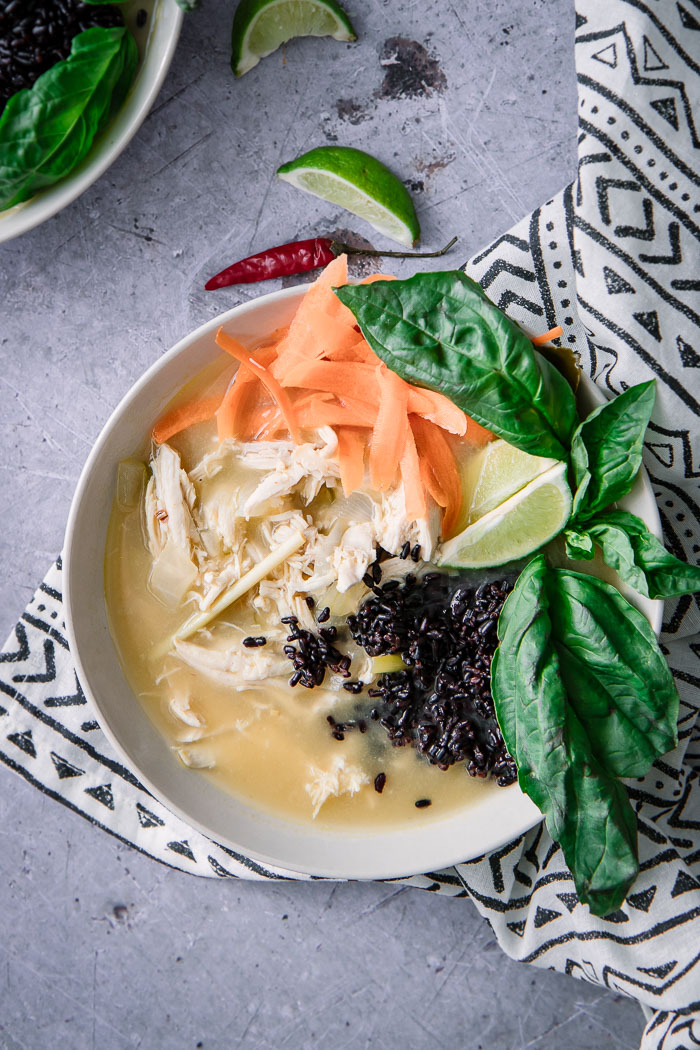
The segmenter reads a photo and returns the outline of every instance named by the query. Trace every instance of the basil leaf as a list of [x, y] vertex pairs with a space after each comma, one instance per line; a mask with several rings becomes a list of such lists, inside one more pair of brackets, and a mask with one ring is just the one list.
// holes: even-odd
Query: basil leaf
[[499, 617], [498, 631], [500, 644], [492, 663], [491, 682], [498, 720], [509, 752], [517, 759], [519, 784], [543, 813], [551, 835], [561, 845], [581, 902], [588, 903], [593, 914], [604, 915], [618, 908], [638, 874], [636, 819], [623, 785], [600, 764], [565, 689], [549, 606], [546, 583], [549, 573], [543, 555], [533, 559], [520, 576]]
[[69, 173], [88, 152], [98, 131], [103, 127], [113, 106], [121, 101], [134, 77], [138, 56], [134, 39], [125, 27], [108, 28], [95, 27], [78, 34], [73, 40], [70, 56], [56, 64], [39, 77], [31, 89], [24, 89], [11, 96], [0, 119], [0, 210], [26, 200], [38, 190], [56, 182]]
[[[596, 542], [601, 548], [604, 561], [617, 572], [621, 579], [632, 586], [640, 593], [651, 598], [667, 598], [700, 591], [700, 567], [681, 561], [665, 549], [663, 545], [648, 529], [640, 518], [626, 511], [612, 510], [597, 515], [585, 524], [585, 533], [575, 533]], [[567, 553], [571, 558], [568, 535], [567, 531]]]
[[565, 569], [552, 569], [547, 572], [546, 589], [552, 618], [554, 642], [559, 657], [564, 688], [600, 764], [608, 773], [621, 777], [637, 777], [646, 773], [655, 759], [676, 746], [679, 698], [670, 670], [647, 619], [624, 598], [616, 588], [592, 576]]
[[481, 287], [460, 271], [420, 273], [407, 280], [377, 282], [366, 285], [348, 285], [334, 290], [338, 297], [354, 314], [363, 333], [377, 355], [402, 378], [445, 394], [469, 415], [517, 447], [532, 454], [566, 461], [577, 420], [574, 393], [556, 367], [536, 352], [525, 334], [488, 299]]
[[594, 556], [594, 544], [592, 539], [586, 530], [580, 532], [575, 526], [567, 528], [564, 532], [565, 547], [567, 557], [573, 560], [592, 560]]
[[641, 465], [644, 435], [652, 412], [655, 396], [655, 380], [632, 386], [610, 401], [593, 411], [576, 429], [571, 446], [571, 460], [577, 488], [574, 499], [573, 515], [579, 520], [583, 520], [604, 509], [627, 493], [632, 486]]

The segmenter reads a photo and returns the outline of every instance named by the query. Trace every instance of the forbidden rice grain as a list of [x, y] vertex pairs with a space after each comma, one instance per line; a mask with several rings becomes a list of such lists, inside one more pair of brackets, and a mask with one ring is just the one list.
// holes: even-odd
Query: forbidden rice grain
[[497, 619], [511, 586], [507, 581], [488, 582], [474, 588], [441, 573], [428, 573], [419, 580], [410, 574], [400, 586], [396, 580], [375, 590], [356, 614], [346, 619], [354, 640], [372, 657], [399, 652], [407, 669], [382, 675], [368, 693], [376, 702], [369, 716], [384, 728], [394, 746], [412, 745], [442, 771], [463, 760], [470, 775], [481, 778], [492, 775], [501, 787], [513, 783], [517, 776], [514, 759], [509, 755], [496, 720], [490, 685], [491, 661], [497, 645]]

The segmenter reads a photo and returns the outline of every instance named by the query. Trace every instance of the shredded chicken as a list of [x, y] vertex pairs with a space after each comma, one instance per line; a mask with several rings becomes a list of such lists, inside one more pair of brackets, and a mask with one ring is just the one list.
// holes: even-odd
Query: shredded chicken
[[369, 565], [375, 558], [375, 533], [371, 521], [351, 525], [346, 529], [332, 555], [332, 562], [336, 575], [336, 585], [339, 592], [343, 593], [351, 587], [361, 581], [366, 572]]
[[[337, 450], [337, 437], [331, 427], [323, 427], [318, 430], [319, 439], [317, 443], [304, 443], [298, 446], [281, 442], [269, 442], [247, 443], [241, 447], [241, 458], [244, 466], [265, 470], [267, 474], [245, 501], [241, 509], [242, 514], [246, 517], [253, 515], [270, 500], [288, 495], [298, 488], [305, 502], [309, 503], [318, 493], [323, 485], [337, 483], [340, 475], [338, 465], [334, 457]], [[264, 446], [274, 446], [274, 450]]]
[[329, 768], [324, 770], [314, 766], [310, 766], [311, 779], [305, 786], [305, 790], [309, 794], [313, 807], [313, 818], [315, 819], [324, 803], [331, 797], [338, 797], [344, 794], [356, 794], [361, 787], [369, 783], [369, 776], [358, 767], [347, 763], [344, 757], [336, 756]]
[[186, 641], [176, 641], [174, 645], [174, 654], [185, 664], [214, 681], [235, 691], [246, 689], [269, 678], [289, 674], [289, 662], [284, 655], [270, 650], [266, 647], [247, 649], [238, 646], [225, 650], [212, 649]]
[[152, 478], [147, 486], [146, 503], [147, 527], [151, 552], [154, 558], [160, 553], [167, 541], [171, 541], [191, 558], [192, 548], [200, 546], [200, 537], [192, 516], [192, 510], [196, 501], [196, 491], [186, 472], [182, 468], [179, 454], [164, 442], [157, 449], [151, 460]]

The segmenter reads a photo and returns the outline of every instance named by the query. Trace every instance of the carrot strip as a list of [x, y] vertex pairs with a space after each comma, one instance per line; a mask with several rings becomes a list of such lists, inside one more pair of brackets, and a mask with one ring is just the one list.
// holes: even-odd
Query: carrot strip
[[359, 283], [362, 284], [370, 284], [382, 280], [393, 281], [398, 279], [395, 276], [386, 274], [376, 273], [375, 274], [371, 274], [362, 279]]
[[251, 370], [263, 384], [279, 407], [293, 440], [297, 444], [301, 443], [301, 437], [290, 398], [267, 368], [257, 362], [239, 342], [219, 328], [216, 337], [216, 343], [223, 349]]
[[367, 435], [355, 427], [341, 427], [337, 429], [338, 447], [338, 460], [343, 491], [346, 497], [363, 486], [365, 469], [364, 464], [365, 449], [367, 444]]
[[[220, 441], [230, 438], [243, 437], [247, 431], [249, 410], [253, 399], [253, 392], [249, 386], [257, 379], [252, 370], [242, 363], [230, 383], [217, 414], [217, 425], [218, 437]], [[272, 343], [259, 348], [251, 355], [258, 363], [266, 367], [273, 361], [276, 355], [276, 344]]]
[[412, 416], [410, 422], [420, 460], [424, 484], [437, 503], [444, 508], [442, 524], [442, 537], [449, 538], [458, 521], [463, 497], [461, 480], [450, 443], [440, 428], [418, 416]]
[[454, 434], [462, 436], [467, 432], [468, 423], [465, 413], [448, 398], [444, 395], [438, 392], [412, 386], [409, 394], [408, 411], [417, 414]]
[[550, 341], [563, 335], [563, 329], [559, 326], [557, 326], [543, 334], [531, 339], [532, 344], [536, 346], [542, 345]]
[[377, 368], [373, 365], [351, 362], [315, 360], [300, 363], [287, 374], [283, 380], [283, 386], [324, 391], [334, 394], [339, 397], [349, 396], [370, 404], [378, 405], [379, 399], [376, 374]]
[[379, 389], [380, 398], [378, 414], [372, 435], [369, 458], [370, 477], [373, 487], [382, 491], [390, 487], [396, 476], [398, 466], [404, 451], [408, 426], [407, 408], [408, 396], [408, 386], [393, 372], [384, 366], [376, 368], [376, 384]]
[[425, 493], [420, 474], [420, 463], [413, 434], [411, 427], [407, 425], [404, 431], [404, 447], [400, 462], [400, 472], [404, 487], [405, 508], [407, 517], [413, 521], [427, 516], [427, 505]]
[[482, 426], [472, 418], [467, 416], [467, 430], [466, 437], [469, 442], [477, 447], [482, 447], [492, 440], [495, 436], [493, 432]]
[[176, 434], [195, 424], [209, 420], [213, 418], [221, 402], [221, 396], [208, 398], [179, 405], [168, 412], [154, 425], [152, 433], [156, 443], [161, 444], [167, 441]]

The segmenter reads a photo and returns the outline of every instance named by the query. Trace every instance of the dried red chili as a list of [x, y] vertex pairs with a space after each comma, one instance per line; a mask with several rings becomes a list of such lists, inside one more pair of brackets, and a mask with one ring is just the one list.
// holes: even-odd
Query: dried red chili
[[363, 255], [375, 257], [410, 258], [425, 258], [443, 256], [458, 241], [455, 236], [442, 250], [430, 252], [379, 251], [354, 247], [326, 237], [319, 237], [285, 244], [252, 255], [229, 266], [210, 279], [205, 285], [205, 290], [213, 290], [241, 283], [253, 283], [278, 277], [295, 275], [325, 266], [337, 256], [341, 254]]

